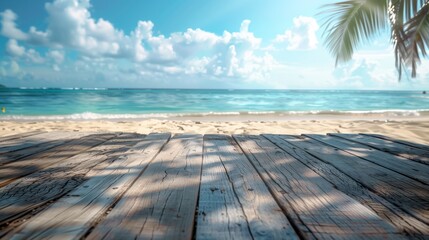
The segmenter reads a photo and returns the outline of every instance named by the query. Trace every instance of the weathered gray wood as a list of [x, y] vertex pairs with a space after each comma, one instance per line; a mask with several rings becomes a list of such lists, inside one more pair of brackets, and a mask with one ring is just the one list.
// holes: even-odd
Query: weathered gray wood
[[96, 227], [86, 239], [191, 239], [198, 194], [202, 161], [202, 135], [180, 135], [174, 137], [165, 147], [132, 186], [107, 216]]
[[429, 146], [427, 145], [407, 141], [390, 137], [383, 135], [377, 134], [373, 134], [361, 133], [359, 134], [373, 137], [383, 139], [394, 142], [410, 146], [416, 148], [423, 149], [421, 150], [429, 151]]
[[312, 134], [306, 134], [305, 136], [321, 142], [331, 146], [345, 151], [366, 160], [374, 163], [411, 178], [410, 181], [415, 180], [427, 185], [429, 184], [429, 166], [409, 160], [405, 158], [390, 154], [347, 139], [338, 137], [322, 135]]
[[110, 140], [87, 151], [65, 160], [57, 163], [41, 171], [31, 174], [12, 183], [0, 189], [0, 226], [24, 215], [29, 212], [50, 201], [58, 198], [64, 195], [86, 180], [85, 175], [95, 166], [102, 162], [107, 162], [106, 165], [116, 156], [121, 154], [144, 137], [144, 135], [136, 134], [118, 134], [118, 136]]
[[204, 140], [204, 148], [203, 167], [198, 208], [198, 213], [196, 233], [196, 239], [298, 239], [297, 235], [281, 209], [275, 201], [264, 183], [249, 161], [236, 144], [229, 136], [221, 135], [205, 135]]
[[169, 138], [170, 134], [152, 134], [143, 139], [129, 150], [115, 157], [110, 163], [102, 164], [93, 168], [87, 175], [88, 180], [66, 195], [58, 200], [47, 209], [35, 216], [8, 235], [7, 238], [22, 239], [32, 238], [33, 239], [80, 239], [90, 228], [122, 195], [132, 184], [145, 168], [150, 161], [157, 155], [161, 148]]
[[304, 136], [299, 136], [281, 135], [279, 136], [293, 145], [302, 149], [324, 162], [332, 165], [356, 181], [406, 212], [412, 215], [421, 221], [429, 225], [429, 187], [426, 185], [393, 171], [353, 155], [349, 153], [319, 142]]
[[29, 156], [38, 153], [42, 152], [63, 144], [74, 139], [81, 137], [88, 134], [77, 133], [57, 132], [51, 132], [47, 133], [44, 133], [26, 138], [17, 140], [10, 142], [0, 150], [0, 166]]
[[363, 239], [372, 238], [387, 238], [400, 237], [395, 228], [380, 218], [372, 211], [352, 198], [336, 189], [333, 185], [299, 161], [272, 143], [262, 136], [252, 136], [234, 135], [234, 137], [260, 174], [276, 199], [305, 238], [329, 239], [344, 238], [359, 238]]
[[320, 160], [307, 152], [299, 148], [284, 140], [277, 135], [267, 134], [263, 136], [265, 137], [295, 158], [300, 161], [327, 180], [335, 186], [339, 190], [345, 193], [370, 208], [385, 220], [391, 223], [400, 231], [408, 235], [418, 239], [429, 238], [429, 226], [421, 221], [415, 218], [389, 202], [339, 170], [333, 166]]
[[30, 132], [27, 132], [16, 134], [6, 136], [2, 137], [0, 137], [0, 146], [4, 144], [2, 143], [6, 143], [11, 140], [18, 139], [30, 136], [40, 134], [45, 132], [42, 131], [34, 131]]
[[372, 148], [376, 149], [403, 157], [417, 162], [429, 165], [429, 151], [427, 151], [407, 145], [402, 144], [379, 138], [358, 134], [360, 135], [354, 134], [330, 134], [330, 135], [343, 138], [372, 147]]
[[55, 132], [44, 132], [46, 133], [41, 133], [39, 134], [6, 141], [0, 143], [0, 154], [1, 154], [26, 148], [44, 143], [54, 140], [59, 139], [65, 134], [67, 134], [67, 132], [63, 132], [59, 133]]
[[113, 134], [96, 134], [87, 136], [67, 142], [61, 145], [40, 153], [29, 156], [18, 161], [3, 165], [0, 169], [0, 188], [19, 178], [43, 169], [51, 165], [78, 154], [102, 143], [116, 136]]

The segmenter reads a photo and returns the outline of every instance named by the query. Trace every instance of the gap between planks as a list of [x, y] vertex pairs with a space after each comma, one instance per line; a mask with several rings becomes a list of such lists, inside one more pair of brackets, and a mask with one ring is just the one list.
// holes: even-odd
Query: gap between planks
[[303, 149], [296, 146], [290, 142], [283, 139], [278, 135], [267, 134], [263, 136], [300, 161], [334, 185], [337, 189], [343, 192], [357, 200], [377, 213], [381, 217], [387, 221], [391, 222], [399, 231], [404, 232], [404, 234], [418, 238], [424, 238], [429, 236], [429, 226], [421, 221], [415, 218], [390, 202], [383, 198], [350, 177], [332, 165], [320, 160]]
[[334, 134], [326, 136], [327, 135], [309, 134], [303, 135], [306, 136], [322, 143], [347, 152], [360, 158], [396, 172], [410, 178], [410, 181], [418, 181], [423, 184], [429, 185], [429, 166], [398, 156], [375, 149], [371, 147], [355, 141], [353, 141], [354, 137], [360, 135], [348, 135], [348, 137], [340, 137], [340, 135]]
[[48, 133], [43, 133], [33, 136], [27, 137], [1, 144], [0, 151], [0, 166], [7, 164], [38, 153], [46, 151], [55, 147], [59, 146], [76, 138], [84, 136], [86, 134], [76, 133], [70, 133], [66, 132], [62, 133], [57, 133], [50, 132]]
[[121, 238], [130, 239], [191, 239], [193, 231], [195, 210], [197, 203], [202, 161], [202, 135], [192, 134], [181, 134], [175, 136], [169, 141], [132, 186], [124, 195], [106, 217], [99, 222], [87, 237], [87, 239], [117, 239]]
[[204, 140], [203, 168], [201, 182], [196, 232], [196, 239], [299, 239], [291, 224], [278, 205], [255, 169], [243, 153], [240, 148], [230, 136], [222, 135], [205, 135]]
[[257, 170], [283, 209], [293, 221], [304, 238], [319, 238], [323, 239], [338, 238], [343, 238], [347, 236], [351, 236], [364, 239], [369, 237], [390, 238], [402, 238], [396, 229], [378, 216], [372, 211], [349, 196], [338, 190], [330, 183], [306, 166], [262, 136], [234, 135], [233, 136]]
[[[410, 160], [424, 164], [429, 165], [429, 151], [395, 142], [384, 139], [371, 136], [359, 134], [360, 135], [354, 134], [329, 134], [333, 136], [342, 138], [362, 144], [363, 144], [372, 148], [395, 155], [403, 157]], [[429, 175], [428, 171], [425, 175]]]
[[341, 150], [304, 136], [282, 135], [278, 135], [284, 140], [295, 146], [304, 150], [324, 162], [333, 166], [342, 172], [396, 206], [411, 215], [423, 222], [429, 225], [429, 186], [413, 180], [403, 175], [353, 155], [345, 151]]
[[151, 134], [141, 140], [129, 150], [116, 155], [112, 161], [104, 162], [91, 170], [85, 176], [89, 179], [69, 193], [58, 200], [48, 208], [11, 232], [7, 237], [19, 239], [23, 239], [37, 236], [38, 239], [53, 238], [71, 238], [75, 239], [80, 238], [85, 235], [92, 225], [96, 223], [103, 215], [123, 194], [132, 184], [162, 147], [169, 140], [170, 134]]
[[101, 145], [52, 165], [45, 169], [31, 174], [12, 183], [0, 189], [0, 225], [3, 225], [0, 236], [9, 231], [20, 221], [27, 219], [37, 212], [41, 208], [68, 193], [87, 179], [86, 174], [94, 167], [103, 162], [109, 162], [114, 160], [117, 155], [121, 154], [143, 138], [145, 135], [135, 134], [118, 134], [118, 136], [105, 142]]
[[100, 134], [88, 135], [78, 139], [74, 139], [63, 144], [50, 149], [18, 160], [18, 161], [9, 163], [0, 167], [0, 188], [20, 178], [41, 170], [54, 164], [88, 150], [107, 141], [108, 140], [113, 138], [118, 134], [107, 133], [109, 134]]

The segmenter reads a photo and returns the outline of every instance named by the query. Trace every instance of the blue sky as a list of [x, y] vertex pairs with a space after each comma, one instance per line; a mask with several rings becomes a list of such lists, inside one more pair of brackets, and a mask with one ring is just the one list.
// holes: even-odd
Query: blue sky
[[317, 14], [323, 4], [334, 2], [330, 0], [285, 1], [281, 0], [246, 0], [209, 0], [205, 1], [189, 0], [176, 1], [166, 0], [49, 0], [6, 0], [0, 2], [1, 35], [0, 40], [0, 84], [21, 87], [126, 87], [149, 88], [269, 88], [292, 89], [411, 89], [420, 90], [429, 88], [429, 64], [427, 60], [423, 61], [416, 79], [404, 79], [398, 83], [394, 65], [394, 60], [387, 31], [359, 49], [351, 62], [335, 67], [334, 60], [328, 53], [323, 44], [321, 20]]

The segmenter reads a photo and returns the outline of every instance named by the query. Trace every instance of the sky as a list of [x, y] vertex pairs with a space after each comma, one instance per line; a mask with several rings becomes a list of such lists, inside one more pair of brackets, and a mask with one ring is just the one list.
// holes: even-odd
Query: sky
[[294, 89], [368, 89], [391, 90], [429, 90], [429, 60], [424, 60], [418, 68], [418, 76], [414, 79], [405, 77], [398, 81], [388, 32], [382, 33], [360, 47], [350, 62], [336, 66], [334, 59], [324, 46], [321, 6], [336, 1], [330, 0], [287, 1], [283, 0], [183, 0], [179, 1], [159, 0], [4, 0], [0, 2], [0, 84], [12, 87], [40, 87], [123, 88], [157, 88]]

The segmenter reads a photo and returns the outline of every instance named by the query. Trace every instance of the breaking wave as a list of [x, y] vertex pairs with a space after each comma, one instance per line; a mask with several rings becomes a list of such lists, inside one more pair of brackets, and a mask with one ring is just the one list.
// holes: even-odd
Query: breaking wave
[[410, 117], [429, 116], [429, 109], [409, 110], [399, 110], [381, 110], [359, 111], [279, 111], [257, 111], [235, 112], [216, 112], [194, 113], [156, 113], [134, 114], [103, 114], [88, 112], [65, 115], [6, 115], [0, 116], [0, 120], [80, 120], [110, 120], [133, 119], [137, 120], [152, 119], [161, 119], [195, 117], [224, 116], [235, 116], [264, 115], [284, 117], [291, 116], [326, 115], [341, 116], [369, 116], [402, 117]]

